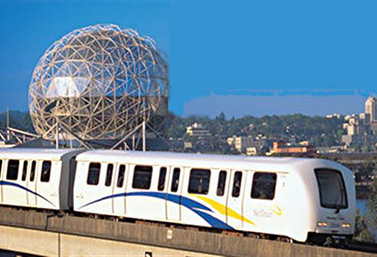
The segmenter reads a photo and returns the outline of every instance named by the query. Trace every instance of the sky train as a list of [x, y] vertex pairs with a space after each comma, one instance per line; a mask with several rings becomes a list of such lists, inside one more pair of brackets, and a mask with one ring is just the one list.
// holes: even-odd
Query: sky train
[[355, 219], [355, 186], [352, 172], [340, 164], [330, 161], [318, 159], [228, 156], [158, 152], [144, 152], [100, 150], [5, 149], [0, 151], [0, 204], [7, 205], [113, 216], [227, 230], [233, 230], [261, 235], [269, 235], [301, 242], [312, 241], [320, 244], [331, 238], [350, 239], [354, 233]]

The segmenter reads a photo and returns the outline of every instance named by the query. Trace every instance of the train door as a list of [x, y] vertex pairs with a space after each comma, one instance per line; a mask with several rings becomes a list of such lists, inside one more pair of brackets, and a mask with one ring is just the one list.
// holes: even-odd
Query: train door
[[169, 184], [168, 193], [166, 197], [167, 219], [173, 221], [179, 221], [181, 218], [180, 207], [181, 209], [181, 195], [183, 175], [183, 169], [176, 167], [170, 167], [169, 174]]
[[101, 203], [104, 201], [98, 201], [104, 196], [100, 193], [103, 187], [100, 182], [101, 174], [103, 164], [99, 162], [78, 162], [77, 165], [76, 176], [74, 186], [74, 193], [75, 197], [74, 202], [74, 209], [79, 211], [90, 212], [102, 212]]
[[[72, 157], [69, 161], [69, 166], [68, 175], [69, 173], [68, 181], [69, 185], [68, 186], [68, 198], [67, 200], [68, 208], [73, 208], [73, 201], [74, 197], [73, 193], [74, 185], [74, 181], [76, 173], [77, 166], [76, 157]], [[62, 170], [63, 172], [64, 168], [62, 165]], [[63, 177], [63, 173], [61, 177], [62, 179]]]
[[116, 168], [116, 172], [114, 172], [113, 194], [114, 195], [113, 200], [113, 214], [119, 216], [124, 216], [126, 213], [126, 197], [125, 197], [127, 181], [126, 180], [127, 176], [126, 174], [127, 170], [127, 166], [124, 164], [118, 164]]
[[20, 171], [22, 168], [23, 161], [21, 159], [21, 161], [16, 159], [12, 159], [7, 161], [6, 169], [4, 171], [4, 175], [5, 179], [3, 189], [3, 195], [4, 203], [14, 205], [14, 204], [25, 203], [25, 199], [26, 191], [22, 189], [23, 188], [19, 186], [21, 180]]
[[30, 207], [36, 206], [37, 204], [37, 198], [36, 200], [37, 195], [35, 194], [37, 187], [36, 173], [37, 167], [37, 161], [33, 160], [35, 161], [29, 161], [28, 166], [29, 172], [28, 172], [26, 177], [27, 183], [27, 188], [29, 191], [27, 195], [27, 200]]
[[105, 200], [102, 201], [97, 204], [101, 205], [100, 209], [102, 210], [104, 214], [113, 214], [114, 212], [113, 197], [112, 198], [113, 190], [113, 186], [114, 168], [114, 164], [110, 163], [102, 164], [102, 168], [101, 173], [105, 175], [103, 180], [100, 179], [100, 188], [101, 188], [99, 197], [103, 198], [105, 197], [109, 197], [109, 199]]
[[59, 194], [58, 187], [60, 179], [61, 173], [60, 168], [61, 170], [61, 163], [57, 161], [43, 160], [38, 167], [35, 180], [37, 181], [36, 193], [38, 193], [37, 202], [37, 206], [40, 208], [46, 208], [55, 209], [59, 208]]
[[[217, 203], [218, 203], [218, 207], [217, 211], [221, 214], [217, 217], [225, 224], [227, 223], [227, 197], [229, 189], [230, 173], [226, 170], [217, 170], [219, 171], [213, 173], [211, 180], [213, 180], [214, 181], [210, 184], [214, 186], [216, 190], [212, 194], [210, 197]], [[217, 176], [213, 175], [217, 174]]]
[[[27, 177], [28, 167], [28, 161], [26, 160], [21, 160], [20, 163], [20, 168], [19, 168], [21, 176], [19, 179], [19, 184], [22, 188], [27, 189], [28, 185]], [[28, 205], [28, 196], [30, 193], [26, 190], [21, 190], [20, 193], [22, 194], [20, 198], [21, 201], [18, 203], [21, 205]]]
[[130, 165], [127, 186], [127, 217], [132, 217], [142, 219], [151, 219], [153, 213], [155, 208], [155, 199], [151, 196], [153, 192], [151, 188], [152, 186], [153, 170], [153, 166], [147, 165], [137, 164], [139, 165]]
[[251, 172], [247, 172], [247, 176], [245, 180], [245, 184], [244, 188], [245, 188], [243, 200], [243, 228], [247, 230], [253, 230], [256, 222], [259, 224], [259, 222], [256, 218], [255, 213], [258, 213], [258, 207], [256, 203], [252, 197], [251, 196], [253, 180], [253, 177], [254, 173], [250, 171]]
[[158, 166], [160, 167], [155, 167], [155, 174], [157, 175], [154, 180], [158, 183], [153, 183], [156, 187], [155, 191], [157, 191], [153, 216], [154, 219], [159, 220], [165, 221], [167, 218], [167, 205], [166, 205], [168, 193], [168, 168], [165, 166]]
[[227, 213], [228, 225], [236, 229], [242, 229], [243, 223], [243, 198], [245, 185], [246, 175], [246, 171], [232, 170], [228, 194], [227, 205]]

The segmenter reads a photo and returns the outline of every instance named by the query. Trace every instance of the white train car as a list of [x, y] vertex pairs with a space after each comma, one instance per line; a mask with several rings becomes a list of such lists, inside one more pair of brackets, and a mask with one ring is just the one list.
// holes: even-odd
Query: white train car
[[72, 193], [73, 181], [74, 175], [69, 173], [75, 171], [71, 166], [73, 165], [72, 158], [82, 151], [78, 150], [33, 149], [22, 149], [4, 149], [0, 150], [0, 204], [24, 207], [39, 208], [57, 210], [66, 210], [72, 207]]
[[341, 237], [351, 237], [354, 231], [355, 209], [355, 190], [353, 174], [343, 166], [331, 161], [315, 159], [228, 156], [147, 152], [105, 151], [95, 150], [81, 153], [76, 157], [77, 165], [74, 189], [74, 211], [165, 222], [250, 232], [280, 236], [303, 242], [309, 240], [323, 241], [330, 235]]

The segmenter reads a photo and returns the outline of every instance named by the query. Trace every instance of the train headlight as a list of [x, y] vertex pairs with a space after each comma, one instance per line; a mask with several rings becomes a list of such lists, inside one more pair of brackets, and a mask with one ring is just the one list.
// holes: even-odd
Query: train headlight
[[328, 223], [326, 222], [318, 222], [317, 225], [319, 227], [324, 228], [328, 227]]
[[351, 224], [349, 223], [342, 223], [342, 228], [350, 228], [351, 226]]

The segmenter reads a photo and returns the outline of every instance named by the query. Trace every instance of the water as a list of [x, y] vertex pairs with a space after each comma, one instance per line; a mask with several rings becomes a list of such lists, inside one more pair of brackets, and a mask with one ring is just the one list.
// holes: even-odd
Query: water
[[356, 202], [356, 208], [358, 208], [360, 212], [360, 215], [363, 216], [367, 215], [368, 209], [367, 205], [368, 201], [367, 199], [357, 199]]

